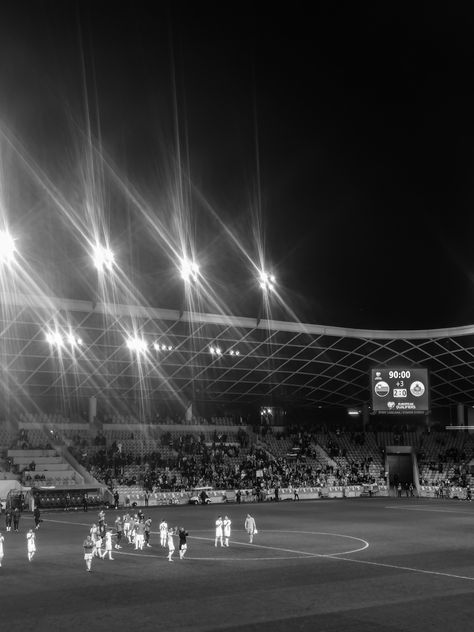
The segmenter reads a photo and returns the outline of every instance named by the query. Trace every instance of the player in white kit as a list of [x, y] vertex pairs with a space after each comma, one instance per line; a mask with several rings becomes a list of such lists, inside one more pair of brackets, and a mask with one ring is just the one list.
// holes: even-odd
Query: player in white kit
[[101, 555], [102, 560], [106, 557], [107, 553], [110, 560], [111, 560], [115, 559], [112, 557], [112, 539], [113, 535], [111, 531], [107, 530], [105, 536], [105, 548]]
[[220, 546], [223, 547], [223, 521], [221, 516], [218, 516], [218, 517], [215, 523], [215, 544], [216, 548], [219, 540]]
[[244, 525], [245, 529], [247, 532], [249, 536], [249, 543], [253, 543], [253, 537], [258, 533], [255, 520], [250, 514], [247, 514], [247, 516]]
[[165, 548], [167, 546], [168, 526], [167, 522], [163, 519], [160, 523], [159, 527], [160, 533], [160, 543], [161, 547]]
[[1, 532], [0, 535], [0, 567], [2, 566], [2, 562], [4, 555], [4, 537]]
[[223, 521], [223, 525], [224, 545], [229, 548], [229, 539], [231, 535], [231, 520], [227, 517], [229, 516], [225, 516]]
[[175, 550], [175, 546], [173, 538], [174, 533], [173, 529], [169, 529], [167, 533], [168, 556], [168, 561], [173, 562], [172, 557]]
[[31, 528], [27, 533], [26, 538], [27, 536], [27, 548], [28, 560], [31, 562], [35, 554], [36, 550], [35, 535], [34, 531]]

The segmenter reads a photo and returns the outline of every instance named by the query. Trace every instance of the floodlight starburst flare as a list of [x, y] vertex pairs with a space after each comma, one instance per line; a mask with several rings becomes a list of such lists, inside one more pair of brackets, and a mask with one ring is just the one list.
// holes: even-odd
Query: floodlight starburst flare
[[8, 231], [0, 231], [0, 262], [3, 263], [10, 264], [13, 260], [15, 256], [16, 250], [15, 241]]
[[259, 284], [261, 288], [265, 291], [275, 291], [276, 280], [275, 276], [264, 271], [261, 271], [259, 277]]
[[69, 333], [66, 338], [69, 345], [72, 347], [82, 346], [83, 343], [81, 338], [77, 337], [73, 334]]
[[99, 271], [103, 271], [105, 269], [112, 270], [115, 262], [115, 257], [112, 251], [108, 247], [98, 244], [93, 248], [92, 257], [95, 266]]
[[191, 260], [186, 257], [182, 257], [180, 264], [180, 270], [181, 278], [186, 282], [192, 281], [196, 281], [199, 277], [200, 271], [199, 265], [195, 262]]
[[46, 340], [51, 346], [55, 346], [59, 348], [63, 346], [64, 341], [62, 335], [57, 331], [50, 331], [46, 333]]
[[172, 351], [173, 347], [171, 345], [161, 344], [157, 342], [156, 342], [152, 344], [154, 350], [158, 352], [161, 351]]
[[145, 353], [147, 350], [147, 345], [146, 341], [141, 338], [137, 337], [131, 337], [126, 340], [126, 344], [129, 349], [137, 353]]

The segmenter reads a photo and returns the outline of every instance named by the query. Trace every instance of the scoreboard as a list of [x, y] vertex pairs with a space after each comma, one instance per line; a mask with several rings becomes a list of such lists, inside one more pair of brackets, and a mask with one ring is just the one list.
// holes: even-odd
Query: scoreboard
[[374, 413], [426, 413], [430, 410], [429, 385], [429, 377], [427, 368], [401, 367], [403, 368], [385, 367], [371, 369], [371, 381], [372, 409]]

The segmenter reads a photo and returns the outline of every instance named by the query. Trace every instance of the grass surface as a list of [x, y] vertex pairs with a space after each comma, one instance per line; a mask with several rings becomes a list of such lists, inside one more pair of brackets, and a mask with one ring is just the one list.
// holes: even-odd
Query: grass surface
[[[29, 564], [26, 553], [26, 531], [34, 523], [28, 515], [22, 517], [19, 533], [5, 533], [5, 555], [0, 573], [0, 619], [2, 628], [11, 632], [18, 630], [112, 631], [133, 630], [222, 630], [247, 631], [316, 630], [361, 632], [429, 629], [435, 632], [472, 629], [474, 578], [474, 505], [463, 501], [377, 498], [343, 500], [270, 503], [250, 505], [196, 506], [149, 508], [145, 514], [153, 518], [152, 548], [136, 553], [130, 544], [113, 553], [114, 561], [94, 559], [92, 573], [86, 572], [81, 542], [97, 517], [96, 512], [43, 512], [44, 521], [37, 533], [37, 555]], [[171, 525], [184, 526], [189, 532], [187, 557], [180, 561], [177, 549], [171, 564], [155, 533], [162, 517]], [[234, 523], [230, 548], [215, 548], [213, 526], [218, 513], [227, 513]], [[259, 533], [251, 546], [242, 526], [248, 510], [255, 516]], [[108, 524], [113, 524], [115, 511], [107, 511]]]

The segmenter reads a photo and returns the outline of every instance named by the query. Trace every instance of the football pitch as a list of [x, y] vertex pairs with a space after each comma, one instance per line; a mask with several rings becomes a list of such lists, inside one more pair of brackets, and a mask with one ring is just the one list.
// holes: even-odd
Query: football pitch
[[[94, 559], [91, 573], [87, 573], [81, 545], [92, 523], [97, 521], [97, 512], [44, 512], [41, 526], [37, 533], [37, 554], [31, 563], [27, 560], [26, 531], [34, 525], [28, 513], [22, 517], [19, 533], [5, 533], [3, 523], [0, 528], [5, 538], [5, 555], [0, 573], [1, 598], [0, 619], [2, 628], [10, 632], [29, 630], [101, 631], [142, 630], [210, 630], [257, 631], [308, 630], [348, 632], [419, 631], [427, 628], [435, 632], [471, 629], [474, 609], [474, 504], [455, 500], [427, 500], [415, 498], [356, 499], [229, 505], [153, 507], [143, 510], [152, 520], [151, 548], [136, 552], [131, 544], [124, 543], [121, 551], [113, 550], [114, 561]], [[170, 526], [182, 526], [189, 532], [187, 557], [180, 561], [177, 548], [171, 564], [159, 543], [158, 524], [164, 518]], [[219, 513], [232, 519], [232, 533], [229, 549], [214, 546], [214, 523]], [[255, 517], [258, 533], [251, 545], [243, 526], [248, 511]], [[117, 512], [108, 509], [105, 519], [112, 526]]]

